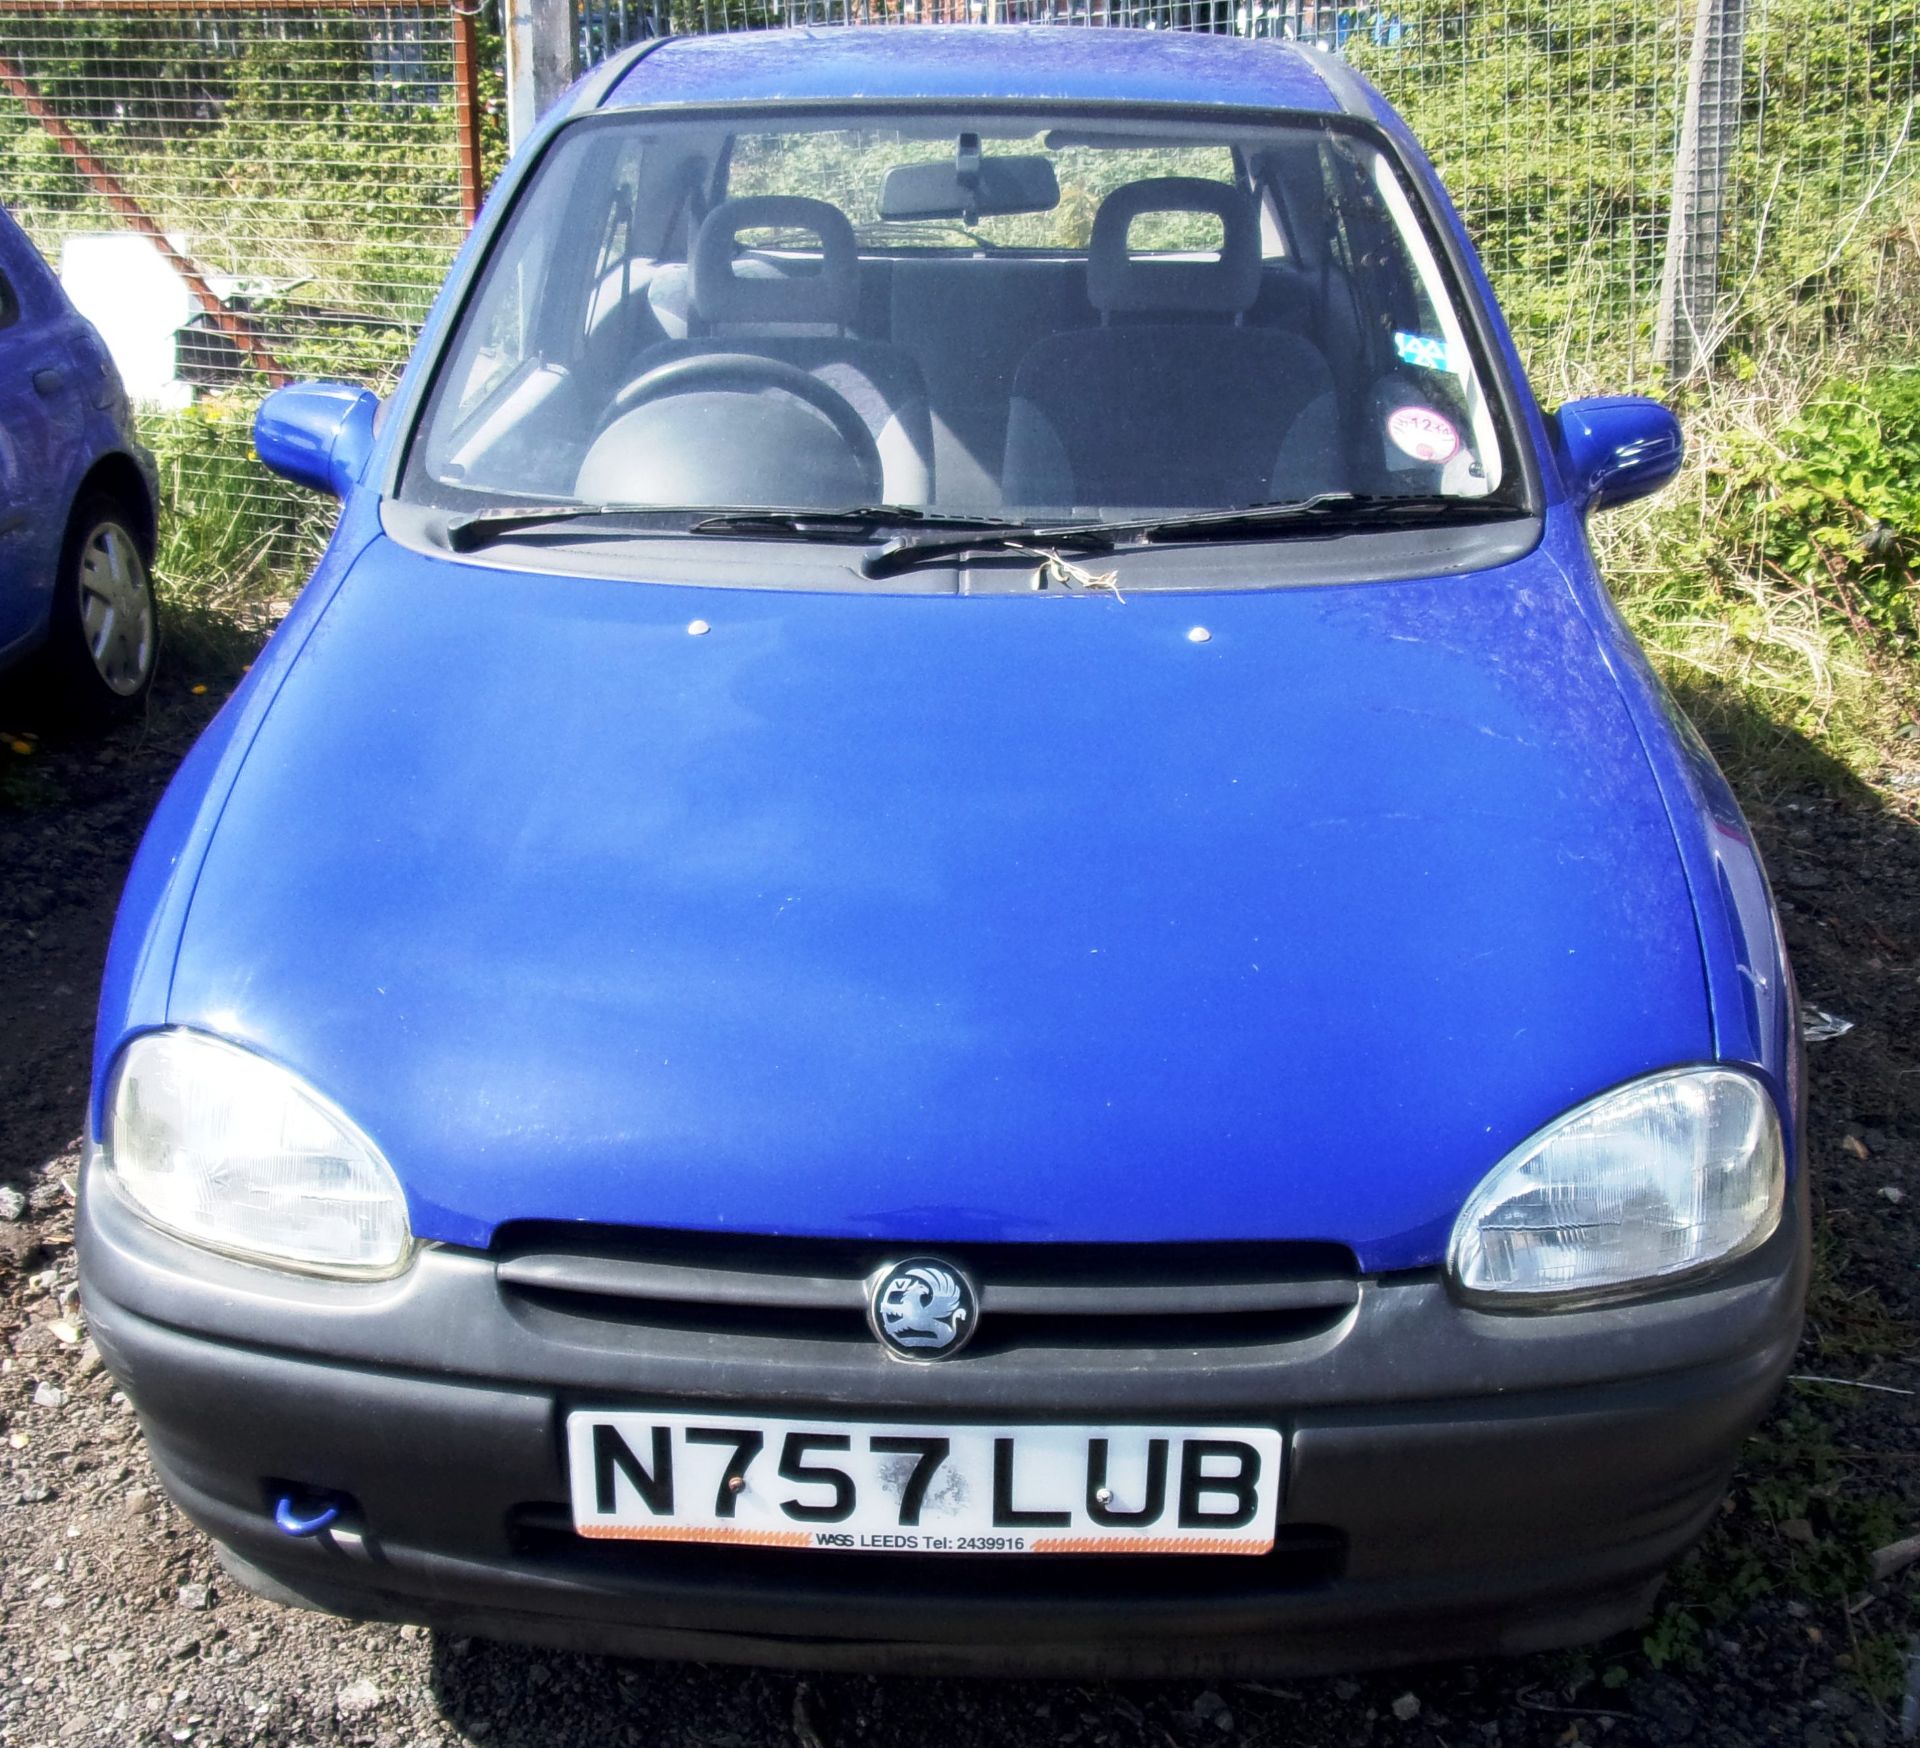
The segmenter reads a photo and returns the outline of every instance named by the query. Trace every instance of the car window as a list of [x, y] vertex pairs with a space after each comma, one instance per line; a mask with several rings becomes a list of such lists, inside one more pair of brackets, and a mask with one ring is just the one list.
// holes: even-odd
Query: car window
[[[869, 128], [807, 131], [750, 132], [734, 135], [725, 188], [726, 196], [797, 195], [826, 199], [847, 215], [857, 231], [896, 248], [952, 248], [959, 239], [951, 223], [886, 224], [880, 212], [886, 172], [899, 165], [948, 163], [955, 155], [954, 129], [929, 140], [898, 129]], [[1100, 147], [1077, 143], [1069, 130], [1054, 128], [1026, 139], [985, 141], [989, 155], [1000, 149], [1049, 159], [1059, 188], [1059, 203], [1047, 213], [981, 216], [964, 228], [969, 236], [1005, 248], [1085, 250], [1099, 205], [1119, 187], [1151, 177], [1197, 177], [1233, 184], [1237, 174], [1233, 151], [1225, 145], [1129, 142], [1122, 134]], [[1218, 227], [1199, 215], [1154, 214], [1138, 222], [1132, 237], [1135, 247], [1159, 251], [1218, 246]]]
[[645, 254], [637, 231], [640, 220], [640, 140], [636, 137], [617, 141], [607, 171], [603, 192], [593, 208], [597, 218], [600, 240], [591, 272], [589, 291], [585, 299], [583, 335], [590, 337], [597, 323], [612, 315], [635, 291], [633, 272]]
[[1480, 340], [1419, 191], [1376, 133], [1359, 124], [1279, 115], [1267, 123], [990, 111], [808, 116], [730, 127], [723, 116], [612, 115], [570, 126], [521, 193], [433, 380], [406, 462], [406, 495], [452, 509], [531, 500], [804, 509], [880, 502], [1031, 522], [1232, 509], [1325, 496], [1513, 499], [1522, 489], [1511, 436]]
[[4, 270], [0, 270], [0, 329], [6, 328], [14, 324], [20, 317], [20, 305], [11, 283]]
[[[1332, 223], [1329, 242], [1346, 284], [1353, 289], [1361, 328], [1384, 363], [1389, 351], [1395, 367], [1381, 371], [1372, 386], [1373, 400], [1363, 415], [1389, 431], [1413, 427], [1405, 408], [1434, 412], [1463, 437], [1463, 447], [1477, 454], [1495, 450], [1494, 414], [1473, 359], [1472, 346], [1429, 239], [1418, 224], [1406, 192], [1383, 155], [1344, 136], [1332, 136], [1322, 145], [1321, 166]], [[1379, 263], [1397, 261], [1398, 271], [1377, 271]]]
[[[490, 467], [512, 468], [517, 454], [541, 442], [540, 406], [557, 394], [567, 375], [563, 362], [579, 345], [548, 344], [541, 332], [543, 321], [551, 323], [562, 295], [558, 283], [567, 256], [559, 238], [569, 204], [563, 189], [560, 198], [521, 207], [512, 223], [510, 246], [486, 278], [464, 324], [459, 359], [440, 387], [435, 472], [448, 483], [460, 483], [466, 470], [460, 452], [486, 453]], [[602, 203], [610, 211], [614, 196], [607, 190]]]

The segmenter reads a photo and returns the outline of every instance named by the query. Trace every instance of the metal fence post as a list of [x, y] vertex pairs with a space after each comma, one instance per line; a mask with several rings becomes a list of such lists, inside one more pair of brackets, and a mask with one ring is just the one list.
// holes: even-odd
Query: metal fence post
[[477, 8], [464, 6], [460, 0], [452, 0], [452, 55], [455, 98], [456, 144], [459, 166], [460, 205], [463, 220], [470, 228], [477, 217], [482, 196], [482, 157], [478, 84], [479, 60], [475, 19]]
[[1698, 0], [1688, 72], [1684, 111], [1677, 148], [1655, 335], [1655, 356], [1676, 379], [1711, 360], [1720, 298], [1721, 258], [1731, 161], [1738, 142], [1743, 84], [1745, 0]]
[[505, 0], [508, 128], [511, 147], [517, 149], [545, 111], [565, 89], [574, 76], [574, 44], [571, 0]]

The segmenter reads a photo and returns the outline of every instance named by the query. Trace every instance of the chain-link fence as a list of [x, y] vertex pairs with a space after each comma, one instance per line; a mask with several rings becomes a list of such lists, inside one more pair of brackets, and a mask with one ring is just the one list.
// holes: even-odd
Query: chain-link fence
[[1892, 296], [1894, 276], [1913, 258], [1914, 108], [1920, 82], [1920, 0], [1704, 0], [1650, 5], [1629, 0], [1409, 0], [1397, 13], [1403, 32], [1392, 46], [1350, 45], [1348, 52], [1410, 116], [1461, 204], [1543, 391], [1646, 385], [1658, 364], [1677, 374], [1715, 359], [1729, 371], [1763, 366], [1786, 346], [1805, 356], [1915, 315]]
[[312, 501], [275, 481], [247, 458], [251, 405], [265, 384], [303, 376], [347, 376], [380, 384], [397, 370], [480, 196], [479, 62], [474, 17], [443, 0], [0, 0], [0, 197], [57, 268], [74, 301], [101, 327], [137, 400], [166, 475], [169, 528], [191, 536], [196, 561], [246, 572], [293, 548]]
[[1385, 43], [1398, 38], [1401, 28], [1391, 11], [1337, 4], [1334, 0], [1128, 0], [656, 0], [575, 0], [574, 14], [580, 65], [588, 66], [630, 43], [662, 34], [701, 34], [782, 26], [921, 23], [960, 24], [1037, 23], [1199, 31], [1301, 41], [1336, 50], [1356, 36]]

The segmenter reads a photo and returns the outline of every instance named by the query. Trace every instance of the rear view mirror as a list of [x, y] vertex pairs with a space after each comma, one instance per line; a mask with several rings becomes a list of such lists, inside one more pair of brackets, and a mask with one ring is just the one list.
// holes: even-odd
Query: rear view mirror
[[933, 162], [895, 166], [888, 172], [883, 187], [880, 212], [882, 220], [903, 221], [943, 218], [964, 219], [1050, 211], [1059, 204], [1060, 192], [1051, 160], [1041, 155], [1011, 155], [994, 158], [975, 156], [966, 170], [952, 162]]

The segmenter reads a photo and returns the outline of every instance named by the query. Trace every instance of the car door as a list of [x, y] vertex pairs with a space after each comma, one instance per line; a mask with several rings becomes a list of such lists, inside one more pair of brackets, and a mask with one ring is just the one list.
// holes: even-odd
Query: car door
[[82, 433], [74, 366], [64, 332], [65, 301], [49, 270], [19, 228], [0, 212], [0, 657], [38, 636], [45, 624], [68, 511], [65, 499]]

